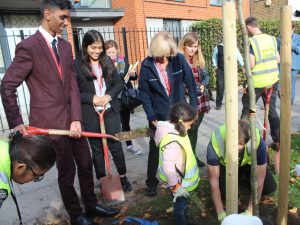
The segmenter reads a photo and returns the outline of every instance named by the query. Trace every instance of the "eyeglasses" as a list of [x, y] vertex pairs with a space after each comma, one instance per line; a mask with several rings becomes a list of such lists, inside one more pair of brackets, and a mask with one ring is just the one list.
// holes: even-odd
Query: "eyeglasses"
[[44, 174], [39, 174], [35, 173], [31, 166], [28, 164], [26, 164], [27, 166], [31, 171], [34, 177], [33, 181], [35, 182], [39, 182], [40, 181], [44, 178]]

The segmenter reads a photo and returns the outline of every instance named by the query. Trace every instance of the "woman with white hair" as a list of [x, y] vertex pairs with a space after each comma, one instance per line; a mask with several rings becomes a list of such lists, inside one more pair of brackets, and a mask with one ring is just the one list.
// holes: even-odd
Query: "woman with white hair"
[[[184, 56], [177, 52], [177, 47], [171, 35], [167, 32], [158, 32], [151, 40], [149, 51], [149, 56], [145, 58], [141, 65], [139, 84], [139, 98], [142, 102], [143, 107], [147, 116], [150, 127], [155, 133], [157, 121], [164, 121], [168, 120], [171, 106], [176, 103], [181, 102], [186, 102], [185, 92], [186, 88], [188, 90], [189, 100], [190, 104], [196, 109], [197, 105], [196, 86], [192, 71]], [[159, 159], [159, 149], [156, 145], [154, 139], [150, 137], [147, 173], [147, 178], [146, 183], [147, 187], [146, 194], [148, 196], [156, 196], [156, 189], [159, 181], [156, 177]]]

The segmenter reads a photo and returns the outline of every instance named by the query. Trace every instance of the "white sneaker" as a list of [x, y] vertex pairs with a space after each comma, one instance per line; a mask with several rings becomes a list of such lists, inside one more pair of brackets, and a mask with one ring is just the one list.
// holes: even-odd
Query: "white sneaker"
[[129, 145], [131, 146], [127, 146], [127, 150], [132, 153], [136, 155], [138, 155], [142, 154], [142, 151], [137, 148], [133, 145]]

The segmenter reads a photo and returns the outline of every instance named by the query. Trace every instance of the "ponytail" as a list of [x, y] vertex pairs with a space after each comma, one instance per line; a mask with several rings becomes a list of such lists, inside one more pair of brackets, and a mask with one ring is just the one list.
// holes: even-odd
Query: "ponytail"
[[197, 112], [190, 104], [183, 102], [174, 104], [171, 109], [170, 116], [170, 122], [174, 124], [175, 124], [175, 128], [179, 133], [180, 136], [185, 136], [187, 133], [187, 131], [183, 123], [186, 122], [190, 122], [196, 119], [197, 117]]

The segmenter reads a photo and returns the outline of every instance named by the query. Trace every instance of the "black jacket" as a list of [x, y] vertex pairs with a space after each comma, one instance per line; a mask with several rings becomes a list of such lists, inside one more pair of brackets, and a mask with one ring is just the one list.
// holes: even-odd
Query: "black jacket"
[[[82, 110], [83, 122], [84, 127], [86, 131], [95, 131], [96, 127], [99, 127], [99, 120], [98, 115], [95, 111], [93, 105], [93, 98], [96, 92], [94, 85], [94, 81], [83, 73], [79, 60], [76, 60], [75, 63], [76, 72], [78, 85], [80, 93]], [[115, 113], [119, 113], [120, 109], [118, 98], [118, 94], [123, 90], [123, 82], [118, 74], [116, 69], [112, 72], [114, 73], [111, 82], [108, 81], [106, 74], [107, 74], [107, 70], [103, 68], [103, 75], [105, 81], [106, 87], [106, 94], [110, 95], [112, 99], [109, 103], [110, 103], [112, 109]], [[113, 63], [109, 57], [107, 57], [108, 63]]]

